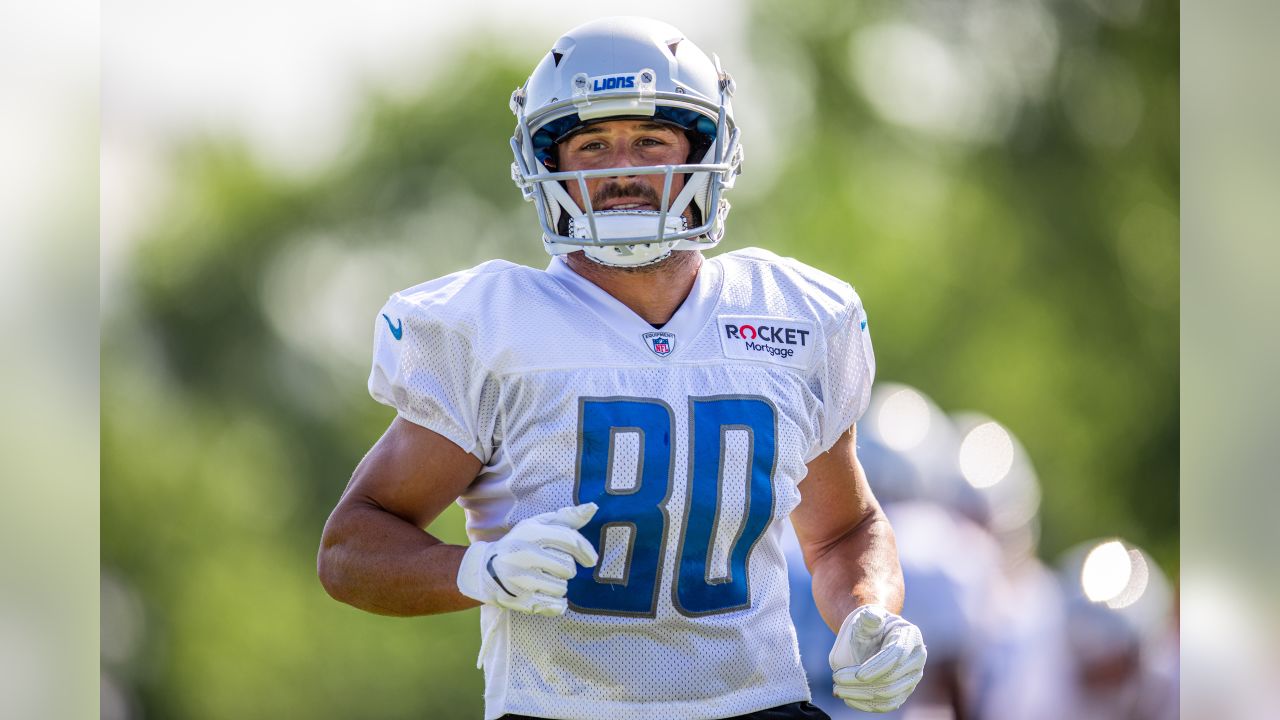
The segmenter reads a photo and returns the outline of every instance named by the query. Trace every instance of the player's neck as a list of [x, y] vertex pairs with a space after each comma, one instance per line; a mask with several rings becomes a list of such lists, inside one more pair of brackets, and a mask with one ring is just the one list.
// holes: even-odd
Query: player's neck
[[570, 268], [614, 297], [651, 325], [663, 325], [675, 314], [691, 290], [702, 262], [701, 252], [694, 251], [674, 251], [669, 258], [654, 265], [630, 269], [608, 267], [590, 260], [580, 251], [563, 256]]

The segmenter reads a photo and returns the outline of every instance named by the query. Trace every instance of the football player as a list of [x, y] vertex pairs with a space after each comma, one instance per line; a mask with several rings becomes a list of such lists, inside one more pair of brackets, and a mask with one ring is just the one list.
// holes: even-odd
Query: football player
[[[361, 463], [325, 527], [319, 558], [320, 579], [333, 597], [374, 613], [415, 616], [480, 606], [486, 718], [822, 718], [810, 697], [788, 613], [787, 569], [779, 543], [781, 523], [789, 515], [801, 542], [818, 608], [837, 635], [830, 657], [837, 695], [856, 707], [880, 712], [898, 707], [921, 678], [926, 652], [918, 629], [898, 616], [904, 593], [892, 532], [855, 458], [854, 424], [867, 405], [875, 366], [862, 305], [849, 284], [793, 260], [755, 249], [703, 257], [723, 236], [729, 205], [723, 196], [739, 172], [743, 152], [730, 101], [735, 85], [720, 65], [670, 25], [641, 18], [613, 18], [585, 24], [561, 36], [510, 100], [515, 117], [513, 180], [535, 207], [551, 265], [544, 271], [496, 260], [394, 294], [378, 316], [370, 393], [398, 415]], [[422, 530], [455, 500], [466, 510], [469, 547], [446, 545]]]

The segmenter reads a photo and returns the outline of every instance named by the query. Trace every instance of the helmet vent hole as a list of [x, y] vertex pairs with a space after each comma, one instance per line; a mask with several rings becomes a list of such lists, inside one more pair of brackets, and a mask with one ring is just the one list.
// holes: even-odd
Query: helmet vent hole
[[553, 62], [556, 67], [558, 67], [563, 57], [563, 53], [553, 50], [552, 52]]
[[680, 43], [683, 39], [677, 39], [666, 44], [673, 58], [676, 54], [677, 48]]

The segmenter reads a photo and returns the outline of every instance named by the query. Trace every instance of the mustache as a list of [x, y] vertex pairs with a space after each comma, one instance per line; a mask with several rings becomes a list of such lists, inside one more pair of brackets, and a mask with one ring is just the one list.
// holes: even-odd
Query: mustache
[[657, 191], [649, 185], [641, 182], [612, 182], [601, 185], [591, 197], [592, 208], [600, 208], [607, 200], [629, 198], [638, 198], [658, 208], [661, 204]]

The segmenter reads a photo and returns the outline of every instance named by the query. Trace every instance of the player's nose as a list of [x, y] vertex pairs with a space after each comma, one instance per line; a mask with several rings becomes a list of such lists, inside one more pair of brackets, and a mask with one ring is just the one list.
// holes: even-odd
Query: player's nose
[[[628, 146], [623, 146], [614, 149], [609, 165], [610, 167], [619, 168], [628, 168], [641, 166], [647, 164], [641, 157], [639, 151]], [[634, 177], [634, 175], [626, 174], [621, 174], [616, 177]]]

